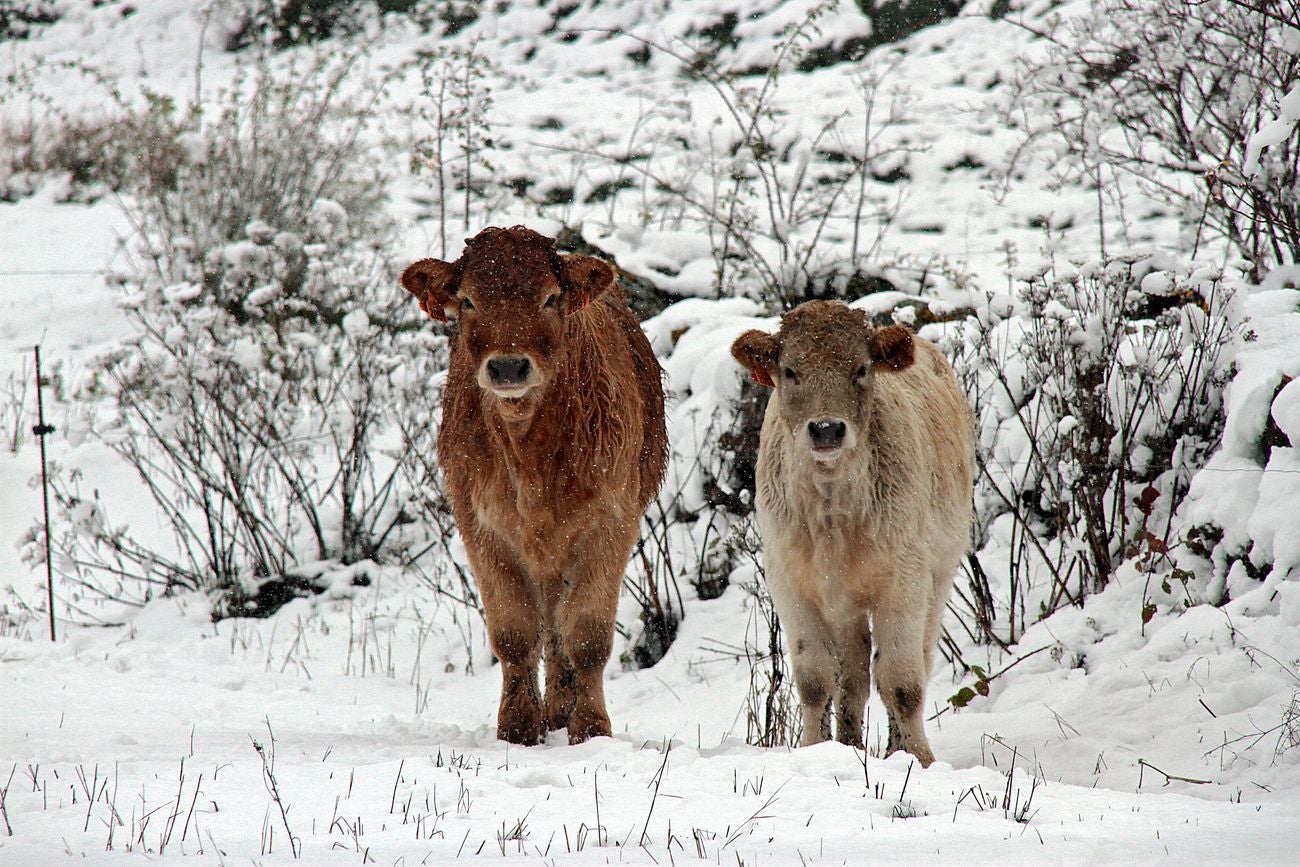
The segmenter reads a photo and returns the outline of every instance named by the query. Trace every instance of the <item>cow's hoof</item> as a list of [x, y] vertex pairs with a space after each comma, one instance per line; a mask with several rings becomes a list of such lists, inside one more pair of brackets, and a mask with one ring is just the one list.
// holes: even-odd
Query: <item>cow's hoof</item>
[[547, 731], [556, 731], [568, 727], [571, 715], [571, 707], [559, 707], [550, 709], [546, 713], [546, 725]]
[[607, 716], [585, 716], [575, 712], [570, 718], [568, 727], [569, 741], [571, 745], [579, 744], [596, 737], [612, 737], [611, 725]]
[[923, 769], [928, 767], [936, 760], [928, 745], [921, 745], [913, 744], [912, 746], [887, 748], [886, 753], [886, 758], [897, 752], [901, 751], [906, 753], [916, 760]]
[[511, 716], [501, 715], [498, 720], [497, 731], [497, 737], [501, 740], [520, 745], [527, 746], [537, 745], [543, 741], [544, 733], [541, 714], [539, 710], [534, 709], [533, 713], [517, 713]]
[[571, 687], [566, 688], [562, 686], [558, 688], [549, 688], [543, 702], [545, 720], [548, 731], [554, 731], [568, 727], [573, 713], [576, 701], [576, 695]]

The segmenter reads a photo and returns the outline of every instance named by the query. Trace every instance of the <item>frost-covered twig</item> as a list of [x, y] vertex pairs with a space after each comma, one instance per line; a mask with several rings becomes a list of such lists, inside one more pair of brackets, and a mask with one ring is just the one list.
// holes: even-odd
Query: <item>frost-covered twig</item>
[[1142, 783], [1142, 769], [1149, 768], [1162, 775], [1165, 779], [1164, 786], [1168, 786], [1171, 781], [1178, 781], [1193, 784], [1211, 784], [1211, 780], [1199, 779], [1176, 775], [1172, 775], [1167, 773], [1153, 765], [1143, 759], [1139, 758], [1138, 763], [1140, 770], [1138, 786], [1140, 790]]
[[282, 823], [291, 845], [291, 850], [296, 861], [300, 856], [302, 843], [300, 839], [294, 836], [290, 828], [287, 817], [288, 807], [282, 799], [275, 775], [275, 738], [268, 717], [266, 721], [270, 747], [266, 748], [258, 741], [250, 736], [252, 745], [262, 761], [263, 780], [268, 792], [278, 809]]

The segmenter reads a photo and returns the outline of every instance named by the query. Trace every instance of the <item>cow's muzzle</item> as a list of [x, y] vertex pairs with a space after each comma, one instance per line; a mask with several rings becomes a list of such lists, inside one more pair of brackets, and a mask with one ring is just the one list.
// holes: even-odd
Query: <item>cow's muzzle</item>
[[505, 398], [518, 398], [541, 381], [537, 368], [528, 356], [520, 355], [498, 355], [490, 358], [484, 363], [479, 376], [480, 385], [490, 390], [498, 396]]
[[843, 419], [819, 419], [808, 422], [807, 429], [811, 447], [816, 457], [827, 458], [836, 456], [845, 445], [848, 426]]

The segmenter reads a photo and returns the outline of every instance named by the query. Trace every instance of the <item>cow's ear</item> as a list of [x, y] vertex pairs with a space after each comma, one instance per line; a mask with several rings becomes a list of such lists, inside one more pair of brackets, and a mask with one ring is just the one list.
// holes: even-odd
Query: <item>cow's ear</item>
[[433, 319], [442, 322], [448, 322], [448, 308], [454, 305], [456, 270], [454, 264], [431, 258], [419, 260], [408, 266], [400, 276], [399, 281], [403, 288], [416, 297], [422, 310]]
[[914, 358], [914, 346], [912, 333], [906, 326], [892, 325], [872, 331], [868, 339], [868, 349], [872, 362], [872, 367], [878, 370], [901, 371], [912, 365]]
[[754, 382], [767, 387], [775, 387], [773, 374], [776, 369], [780, 346], [776, 335], [757, 330], [748, 330], [735, 339], [731, 347], [731, 352], [736, 361], [748, 370]]
[[560, 255], [561, 267], [561, 279], [566, 313], [577, 313], [616, 284], [616, 274], [609, 264], [595, 257], [576, 254]]

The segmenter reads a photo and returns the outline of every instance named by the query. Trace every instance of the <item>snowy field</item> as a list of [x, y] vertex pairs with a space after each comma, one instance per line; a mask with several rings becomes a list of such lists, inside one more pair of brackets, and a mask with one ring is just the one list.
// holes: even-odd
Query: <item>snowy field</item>
[[[1285, 272], [1240, 299], [1251, 340], [1240, 346], [1222, 443], [1188, 485], [1179, 526], [1212, 521], [1265, 550], [1274, 568], [1260, 579], [1241, 560], [1219, 570], [1220, 605], [1151, 588], [1151, 573], [1124, 561], [1104, 591], [1028, 627], [1007, 650], [968, 644], [965, 658], [990, 674], [985, 694], [956, 709], [947, 698], [975, 678], [940, 664], [927, 691], [935, 764], [924, 771], [904, 753], [883, 759], [885, 707], [872, 696], [865, 752], [841, 745], [760, 748], [746, 744], [752, 649], [767, 639], [742, 567], [719, 599], [686, 598], [678, 635], [662, 660], [639, 671], [619, 658], [636, 637], [636, 604], [625, 598], [605, 690], [616, 736], [571, 747], [560, 732], [540, 747], [516, 748], [494, 739], [499, 677], [481, 628], [411, 571], [365, 563], [335, 570], [324, 594], [290, 602], [270, 618], [211, 620], [212, 600], [194, 591], [93, 612], [105, 625], [61, 625], [57, 643], [48, 641], [43, 567], [24, 561], [21, 541], [40, 515], [40, 449], [28, 433], [0, 461], [0, 863], [434, 864], [468, 861], [564, 864], [1063, 863], [1296, 864], [1300, 849], [1300, 450], [1277, 444], [1262, 464], [1254, 448], [1269, 413], [1294, 444], [1300, 431], [1300, 292]], [[552, 4], [523, 2], [481, 18], [456, 38], [490, 47], [502, 76], [494, 86], [499, 172], [573, 187], [573, 201], [540, 208], [504, 198], [482, 216], [501, 226], [523, 221], [544, 232], [581, 222], [585, 239], [684, 299], [644, 325], [667, 371], [671, 436], [699, 436], [699, 417], [738, 398], [743, 377], [726, 350], [741, 329], [771, 323], [752, 299], [704, 299], [715, 264], [702, 232], [635, 224], [636, 187], [612, 204], [582, 199], [611, 169], [564, 142], [623, 147], [649, 128], [666, 137], [682, 127], [681, 103], [707, 117], [712, 93], [661, 55], [642, 65], [626, 58], [638, 45], [600, 32], [613, 28], [656, 40], [706, 25], [729, 7], [722, 2], [582, 3], [562, 21], [575, 38], [551, 34]], [[895, 215], [877, 253], [896, 272], [959, 271], [935, 291], [953, 302], [1007, 289], [1043, 256], [1097, 258], [1099, 235], [1115, 248], [1176, 249], [1184, 235], [1163, 206], [1133, 190], [1121, 228], [1099, 219], [1093, 190], [1050, 186], [1045, 170], [997, 176], [1017, 137], [980, 107], [1014, 77], [1019, 55], [1038, 50], [1027, 29], [970, 14], [915, 34], [898, 55], [871, 54], [907, 92], [907, 116], [888, 134], [905, 143], [906, 180], [878, 182]], [[67, 177], [3, 178], [13, 192], [0, 202], [0, 383], [5, 422], [31, 428], [31, 346], [70, 388], [91, 358], [131, 332], [106, 273], [129, 267], [122, 246], [132, 232], [114, 193], [79, 202]], [[0, 43], [0, 73], [36, 66], [43, 91], [79, 110], [96, 98], [61, 61], [95, 62], [125, 93], [143, 87], [184, 100], [194, 90], [197, 53], [209, 104], [237, 73], [218, 26], [180, 0], [154, 0], [127, 14], [122, 4], [67, 3], [65, 18], [26, 39]], [[393, 76], [380, 104], [377, 155], [395, 190], [387, 207], [401, 231], [396, 265], [436, 251], [427, 177], [405, 169], [419, 82], [401, 69], [434, 38], [395, 22], [370, 43], [365, 62]], [[46, 390], [52, 460], [83, 472], [82, 489], [115, 494], [113, 516], [146, 537], [166, 538], [166, 524], [129, 469], [87, 432], [74, 404]], [[853, 106], [855, 63], [789, 74], [780, 93], [795, 140]], [[757, 61], [791, 10], [741, 22], [733, 62]], [[994, 574], [1015, 555], [1005, 524], [994, 522], [980, 558]], [[822, 26], [848, 36], [864, 26], [849, 3]], [[80, 610], [74, 593], [61, 588], [57, 612]], [[13, 102], [0, 101], [0, 119], [15, 120]]]

